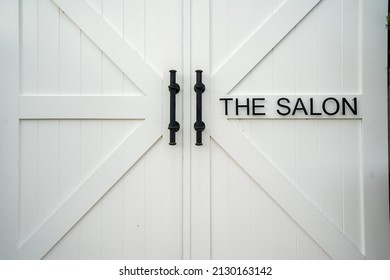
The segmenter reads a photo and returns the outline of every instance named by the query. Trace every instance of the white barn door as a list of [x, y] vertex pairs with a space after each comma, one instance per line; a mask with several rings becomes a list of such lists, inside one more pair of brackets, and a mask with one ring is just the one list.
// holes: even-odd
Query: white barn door
[[[389, 212], [386, 152], [386, 81], [385, 32], [377, 18], [386, 14], [386, 1], [322, 0], [266, 0], [262, 1], [242, 0], [192, 1], [191, 13], [192, 23], [192, 70], [203, 69], [206, 88], [204, 95], [204, 121], [206, 125], [204, 146], [193, 148], [192, 198], [191, 257], [218, 259], [341, 259], [390, 258]], [[223, 114], [224, 106], [219, 97], [238, 98], [243, 95], [247, 97], [308, 95], [313, 96], [353, 95], [362, 98], [363, 115], [361, 119], [274, 119], [250, 117], [229, 119]], [[230, 110], [235, 110], [233, 101]], [[374, 41], [382, 44], [373, 46]], [[242, 113], [246, 108], [239, 107]]]
[[16, 254], [18, 258], [73, 259], [174, 259], [182, 257], [181, 146], [173, 147], [166, 144], [167, 125], [169, 121], [165, 106], [169, 101], [168, 96], [169, 69], [174, 68], [180, 72], [181, 25], [169, 16], [171, 12], [181, 8], [175, 1], [131, 1], [27, 0], [20, 2], [20, 83], [19, 116], [20, 121], [19, 224]]
[[[387, 9], [385, 0], [163, 0], [3, 0], [0, 5], [2, 43], [0, 47], [1, 107], [0, 245], [0, 258], [47, 259], [335, 259], [390, 258], [389, 192], [387, 175], [386, 68], [384, 21]], [[262, 96], [274, 96], [360, 96], [362, 115], [354, 119], [296, 119], [226, 118], [219, 97]], [[182, 90], [177, 95], [176, 117], [181, 127], [177, 135], [177, 145], [169, 146], [169, 72], [177, 69], [177, 81]], [[203, 70], [203, 118], [207, 128], [202, 132], [203, 146], [196, 146], [194, 124], [196, 117], [195, 70]]]

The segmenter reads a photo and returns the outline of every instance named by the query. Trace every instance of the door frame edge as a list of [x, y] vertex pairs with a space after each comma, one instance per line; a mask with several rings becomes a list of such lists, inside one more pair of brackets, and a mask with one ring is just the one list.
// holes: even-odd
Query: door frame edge
[[373, 2], [368, 0], [361, 0], [361, 31], [362, 45], [362, 72], [361, 72], [363, 99], [362, 141], [363, 149], [363, 176], [362, 181], [363, 185], [364, 209], [364, 233], [363, 249], [366, 259], [390, 259], [390, 241], [389, 196], [387, 138], [387, 86], [386, 51], [387, 47], [385, 23], [387, 12], [387, 0]]
[[19, 172], [19, 124], [18, 99], [20, 88], [19, 78], [20, 72], [19, 58], [20, 52], [20, 1], [10, 0], [3, 0], [0, 5], [0, 31], [1, 41], [5, 43], [0, 45], [0, 59], [2, 66], [0, 69], [0, 74], [2, 81], [0, 84], [0, 129], [1, 133], [0, 148], [1, 159], [0, 164], [0, 187], [1, 191], [0, 202], [0, 223], [3, 227], [0, 231], [0, 259], [17, 259], [17, 247], [19, 231]]

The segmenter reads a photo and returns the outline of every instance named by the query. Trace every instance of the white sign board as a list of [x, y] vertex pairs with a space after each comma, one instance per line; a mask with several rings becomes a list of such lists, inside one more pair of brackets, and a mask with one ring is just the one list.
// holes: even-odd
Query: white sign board
[[359, 95], [304, 95], [263, 95], [239, 96], [234, 96], [219, 97], [218, 116], [224, 116], [229, 119], [240, 118], [273, 119], [276, 118], [302, 119], [308, 119], [319, 118], [324, 119], [328, 118], [337, 119], [361, 119], [361, 96]]

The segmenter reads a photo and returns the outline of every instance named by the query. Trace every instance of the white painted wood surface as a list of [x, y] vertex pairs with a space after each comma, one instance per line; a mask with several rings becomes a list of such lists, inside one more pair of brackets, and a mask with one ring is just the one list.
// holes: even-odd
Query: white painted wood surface
[[158, 119], [161, 115], [161, 97], [117, 96], [113, 97], [105, 96], [63, 96], [57, 97], [45, 96], [35, 97], [29, 96], [19, 97], [19, 113], [20, 119], [123, 119]]
[[[191, 27], [191, 72], [187, 74], [191, 85], [191, 108], [187, 108], [191, 113], [191, 137], [189, 145], [191, 145], [191, 259], [210, 259], [210, 248], [210, 178], [211, 174], [210, 169], [210, 155], [208, 151], [210, 144], [210, 140], [209, 133], [210, 129], [208, 124], [202, 134], [203, 146], [195, 146], [196, 132], [192, 129], [196, 119], [196, 97], [194, 93], [193, 86], [196, 82], [196, 70], [203, 70], [203, 82], [208, 90], [209, 84], [210, 70], [208, 66], [210, 56], [209, 47], [209, 18], [205, 15], [209, 15], [209, 1], [202, 0], [200, 1], [192, 1], [191, 10], [191, 18], [192, 22]], [[203, 118], [207, 120], [209, 112], [209, 100], [210, 96], [205, 92], [202, 97], [202, 112]]]
[[19, 180], [18, 173], [19, 144], [18, 140], [19, 136], [18, 109], [17, 99], [20, 88], [19, 79], [20, 67], [19, 62], [20, 40], [18, 31], [20, 27], [18, 2], [9, 0], [0, 2], [0, 39], [2, 43], [0, 45], [0, 93], [0, 129], [2, 137], [0, 137], [0, 194], [0, 259], [14, 259], [17, 257], [15, 247], [17, 241], [19, 212], [18, 205], [19, 196], [18, 191]]
[[[1, 117], [14, 121], [1, 126], [8, 136], [1, 145], [9, 147], [0, 165], [5, 176], [0, 176], [2, 191], [1, 206], [0, 222], [6, 226], [0, 229], [0, 258], [93, 259], [339, 259], [390, 258], [386, 130], [385, 38], [383, 24], [386, 8], [385, 1], [323, 0], [166, 0], [89, 0], [83, 1], [39, 0], [6, 1], [0, 5], [14, 11], [6, 18], [10, 28], [6, 39], [21, 49], [0, 46], [6, 57], [9, 78], [1, 89], [6, 93]], [[363, 114], [356, 119], [227, 119], [221, 116], [219, 96], [244, 97], [259, 94], [272, 96], [345, 95], [361, 96]], [[177, 97], [177, 118], [181, 125], [176, 146], [168, 146], [169, 96], [169, 69], [176, 69], [181, 90]], [[203, 133], [203, 146], [194, 146], [195, 98], [193, 88], [196, 69], [204, 70], [203, 118], [207, 128]]]
[[[151, 95], [155, 94], [160, 91], [161, 81], [161, 74], [157, 74], [142, 58], [133, 47], [123, 40], [123, 5], [122, 1], [111, 1], [109, 5], [104, 5], [103, 18], [89, 5], [84, 1], [71, 1], [53, 0], [61, 10], [65, 12], [79, 27], [107, 56], [111, 60], [129, 77], [133, 80], [136, 85], [145, 93]], [[108, 25], [105, 19], [110, 23]], [[113, 29], [110, 24], [114, 25]]]
[[[210, 110], [210, 135], [215, 143], [210, 149], [212, 163], [211, 184], [211, 249], [213, 258], [268, 258], [285, 259], [308, 258], [366, 258], [366, 251], [364, 190], [370, 187], [364, 184], [363, 129], [364, 120], [333, 120], [265, 120], [246, 118], [231, 120], [221, 117], [221, 110]], [[213, 102], [209, 108], [216, 108], [218, 97], [229, 93], [231, 97], [255, 96], [259, 94], [290, 95], [344, 94], [371, 95], [362, 87], [363, 55], [360, 44], [364, 34], [357, 28], [362, 22], [361, 13], [363, 6], [356, 1], [344, 1], [324, 0], [315, 3], [310, 1], [225, 1], [212, 1], [210, 15], [211, 29], [211, 86], [209, 93]], [[250, 194], [254, 183], [260, 188], [271, 203], [261, 216], [268, 228], [255, 237], [246, 235], [261, 227], [251, 217], [261, 215], [251, 211], [248, 205], [265, 204], [259, 196], [258, 201]], [[273, 29], [282, 33], [270, 46], [264, 38], [275, 38], [262, 33], [274, 23], [278, 26]], [[289, 21], [280, 20], [273, 22], [283, 13], [293, 18], [305, 4], [307, 9], [286, 29]], [[269, 247], [256, 247], [256, 238], [267, 238]], [[383, 231], [388, 233], [389, 223], [383, 216], [381, 224], [387, 228]], [[380, 212], [388, 218], [388, 208], [382, 204]], [[382, 253], [389, 254], [388, 248], [377, 255], [381, 259]], [[389, 245], [389, 236], [382, 241]], [[385, 189], [387, 184], [383, 181], [380, 185]], [[235, 162], [234, 167], [225, 161]], [[257, 251], [253, 248], [263, 248], [264, 251]], [[372, 144], [371, 149], [378, 149]]]
[[[181, 202], [181, 148], [174, 155], [164, 150], [171, 149], [161, 137], [167, 133], [162, 130], [162, 104], [167, 85], [157, 73], [167, 72], [178, 64], [170, 65], [173, 60], [160, 60], [169, 48], [160, 48], [163, 20], [170, 14], [159, 1], [138, 2], [108, 1], [60, 1], [41, 0], [22, 2], [22, 58], [22, 90], [19, 99], [19, 117], [21, 121], [21, 180], [20, 231], [17, 253], [19, 258], [74, 259], [114, 259], [123, 258], [144, 259], [181, 258], [182, 252], [181, 231], [182, 227]], [[180, 46], [181, 39], [173, 29], [170, 42]]]
[[[220, 68], [214, 70], [212, 78], [212, 82], [218, 92], [218, 95], [228, 93], [240, 80], [244, 78], [247, 73], [283, 38], [320, 0], [305, 1], [291, 0], [285, 2], [280, 9], [276, 10], [274, 15], [262, 25], [255, 28], [254, 33], [250, 28], [246, 33], [251, 36], [247, 39], [242, 38], [244, 33], [236, 26], [242, 25], [250, 19], [249, 1], [244, 1], [244, 5], [236, 1], [228, 2], [228, 23], [232, 22], [229, 12], [234, 13], [232, 17], [237, 24], [233, 24], [229, 30], [228, 26], [228, 37], [229, 51], [232, 55], [223, 64]], [[239, 7], [244, 7], [247, 2], [247, 10], [240, 13], [234, 6], [234, 2]], [[237, 47], [232, 41], [231, 36], [235, 37], [240, 36], [236, 40], [240, 42]]]
[[[362, 165], [363, 169], [364, 197], [364, 216], [365, 222], [364, 226], [365, 246], [365, 250], [368, 258], [386, 259], [390, 259], [390, 245], [388, 241], [390, 235], [389, 220], [389, 212], [384, 210], [389, 208], [388, 187], [388, 176], [386, 176], [387, 150], [386, 129], [382, 129], [387, 126], [385, 95], [386, 97], [386, 82], [387, 74], [384, 69], [386, 64], [384, 57], [386, 42], [385, 32], [379, 28], [380, 24], [380, 18], [386, 14], [386, 3], [379, 1], [374, 4], [366, 0], [362, 2], [363, 17], [366, 19], [363, 23], [362, 29], [363, 35], [363, 60], [361, 61], [362, 69], [362, 80], [360, 84], [364, 92], [369, 93], [366, 96], [367, 103], [365, 108], [367, 114], [362, 128], [363, 140], [362, 158], [365, 160]], [[376, 17], [370, 16], [374, 13], [378, 13]], [[376, 68], [377, 72], [369, 70]], [[368, 114], [375, 111], [377, 114]], [[382, 42], [377, 45], [374, 42]]]
[[[191, 154], [193, 148], [192, 145], [183, 145], [183, 177], [182, 186], [183, 194], [182, 198], [183, 208], [183, 259], [187, 260], [191, 259], [191, 182]], [[183, 55], [183, 73], [192, 73], [191, 62], [191, 39], [192, 37], [190, 32], [183, 32], [186, 30], [190, 30], [192, 21], [191, 14], [191, 10], [192, 0], [184, 0], [182, 5], [183, 23], [182, 21], [183, 35], [183, 45], [182, 49]], [[184, 78], [188, 75], [183, 75], [183, 85], [182, 89], [183, 93], [183, 108], [186, 109], [191, 108], [193, 87], [192, 80], [188, 78]], [[183, 134], [183, 143], [191, 143], [192, 139], [192, 130], [183, 128], [188, 127], [192, 127], [192, 114], [185, 114], [183, 110], [182, 118]]]

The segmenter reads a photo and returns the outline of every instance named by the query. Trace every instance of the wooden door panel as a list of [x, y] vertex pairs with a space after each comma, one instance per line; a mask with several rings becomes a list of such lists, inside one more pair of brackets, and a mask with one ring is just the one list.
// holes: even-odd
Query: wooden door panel
[[[296, 184], [286, 176], [280, 168], [267, 158], [257, 149], [252, 144], [242, 133], [227, 121], [219, 121], [213, 130], [212, 137], [226, 152], [238, 162], [241, 166], [286, 212], [317, 242], [323, 247], [328, 254], [338, 256], [335, 258], [362, 258], [361, 253], [351, 241], [325, 215], [310, 201], [301, 192], [296, 186]], [[326, 235], [322, 234], [327, 231]]]
[[[181, 254], [181, 200], [178, 182], [181, 174], [179, 169], [172, 173], [171, 184], [156, 173], [163, 174], [162, 156], [169, 160], [162, 142], [162, 78], [159, 73], [163, 70], [161, 41], [161, 3], [157, 1], [144, 5], [139, 2], [133, 2], [122, 5], [114, 1], [91, 1], [43, 1], [25, 1], [21, 3], [22, 29], [22, 95], [19, 99], [19, 117], [22, 127], [22, 151], [21, 194], [23, 202], [20, 206], [21, 216], [21, 232], [18, 248], [18, 258], [69, 258], [73, 249], [73, 258], [178, 258]], [[134, 209], [127, 205], [120, 194], [126, 192], [127, 184], [135, 189], [140, 188], [138, 198], [143, 202], [143, 223], [137, 223], [144, 230], [142, 235], [130, 224], [124, 223], [124, 216], [131, 215], [135, 219]], [[144, 158], [154, 157], [144, 168], [149, 170], [140, 177], [127, 175], [135, 164]], [[134, 242], [124, 237], [127, 233], [133, 234], [139, 245], [133, 249]], [[131, 19], [126, 15], [136, 13], [138, 17]], [[137, 209], [142, 206], [131, 199]], [[133, 29], [135, 23], [140, 23], [138, 30]], [[162, 188], [175, 194], [166, 195]], [[29, 142], [30, 135], [35, 142]]]
[[[362, 191], [361, 172], [361, 120], [321, 120], [226, 120], [211, 108], [211, 121], [210, 137], [250, 176], [238, 181], [252, 180], [268, 194], [285, 215], [278, 217], [288, 216], [291, 223], [305, 232], [332, 258], [362, 258], [363, 242], [363, 205], [360, 196]], [[354, 13], [359, 7], [350, 3], [352, 15], [342, 9], [338, 0], [319, 1], [288, 1], [271, 5], [258, 14], [259, 19], [253, 20], [256, 11], [251, 11], [249, 2], [240, 3], [220, 2], [211, 5], [211, 32], [218, 29], [225, 31], [215, 35], [217, 39], [211, 39], [211, 53], [210, 108], [218, 106], [217, 96], [229, 94], [231, 98], [243, 95], [274, 94], [293, 95], [302, 93], [315, 95], [320, 94], [344, 94], [344, 88], [340, 85], [346, 83], [346, 93], [361, 94], [358, 85], [360, 81], [356, 70], [350, 71], [349, 62], [359, 69], [357, 52], [359, 39], [354, 32], [349, 36], [341, 23], [348, 18], [355, 22]], [[246, 216], [251, 216], [247, 191], [241, 190], [234, 195], [234, 202], [221, 220], [238, 221], [237, 226], [228, 229], [229, 237], [242, 236], [229, 244], [240, 249], [249, 248], [247, 235], [251, 230], [250, 223], [242, 224]], [[281, 245], [273, 250], [274, 258], [298, 258], [298, 252], [289, 240], [303, 239], [293, 230], [287, 231], [288, 226], [281, 232], [290, 232], [292, 236], [274, 233], [271, 239]], [[344, 61], [344, 42], [355, 40], [355, 46], [348, 45], [352, 51]], [[242, 257], [249, 254], [231, 247], [229, 258]], [[329, 26], [325, 23], [331, 15], [337, 18]], [[309, 245], [307, 254], [319, 259], [321, 254], [311, 254]], [[211, 188], [224, 189], [216, 186], [217, 181], [213, 180]], [[325, 230], [327, 235], [316, 232], [319, 227]], [[325, 40], [330, 47], [319, 45]], [[348, 189], [349, 197], [345, 197], [344, 189]], [[218, 242], [226, 239], [217, 240], [216, 234], [212, 241]], [[275, 213], [270, 218], [276, 223]], [[292, 200], [296, 207], [290, 208]], [[212, 227], [224, 236], [221, 230]], [[223, 187], [226, 179], [220, 182]], [[266, 8], [268, 3], [261, 3]], [[244, 229], [236, 232], [235, 228]]]
[[[359, 25], [359, 5], [350, 1], [346, 2], [348, 9], [334, 15], [333, 10], [340, 9], [340, 2], [334, 1], [323, 1], [316, 6], [261, 59], [253, 67], [247, 75], [242, 76], [238, 83], [232, 86], [230, 93], [235, 94], [264, 93], [287, 94], [293, 92], [297, 94], [360, 94], [359, 81], [359, 72], [361, 68], [359, 64], [359, 32], [355, 27], [348, 30], [346, 26]], [[266, 13], [266, 3], [261, 12], [253, 9], [245, 14], [252, 16], [252, 22], [241, 21], [236, 24], [242, 26], [239, 32], [226, 23], [232, 17], [229, 12], [219, 12], [233, 9], [223, 6], [223, 1], [216, 2], [218, 3], [210, 5], [216, 9], [214, 13], [212, 7], [212, 23], [211, 30], [213, 35], [211, 39], [211, 63], [212, 73], [216, 74], [224, 63], [228, 63], [229, 58], [237, 54], [232, 46], [233, 42], [239, 47], [251, 33], [261, 28], [265, 21], [272, 16], [272, 8]], [[336, 17], [336, 21], [330, 25], [326, 21], [331, 17]], [[217, 32], [217, 30], [224, 30], [224, 32]], [[255, 25], [256, 20], [260, 23]]]

